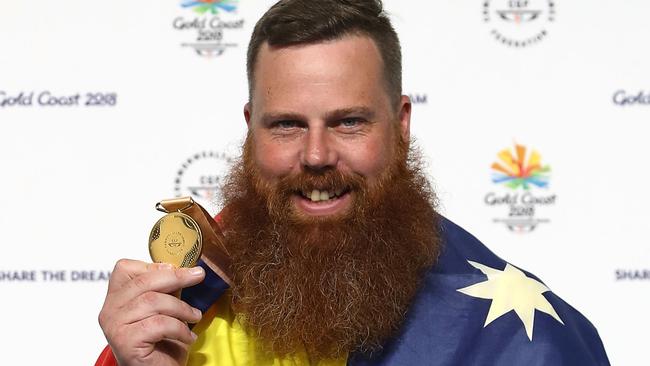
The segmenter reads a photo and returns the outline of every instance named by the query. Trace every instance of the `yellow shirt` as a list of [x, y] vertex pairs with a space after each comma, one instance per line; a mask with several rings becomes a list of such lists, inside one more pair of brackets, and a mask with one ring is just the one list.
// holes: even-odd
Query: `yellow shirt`
[[[226, 291], [219, 299], [203, 316], [203, 318], [192, 330], [199, 336], [190, 351], [188, 366], [306, 366], [311, 365], [306, 352], [302, 350], [293, 355], [281, 358], [267, 355], [258, 349], [258, 342], [244, 331], [236, 314], [231, 311], [230, 304], [230, 291]], [[321, 366], [346, 366], [347, 356], [341, 359], [321, 361], [314, 365]]]

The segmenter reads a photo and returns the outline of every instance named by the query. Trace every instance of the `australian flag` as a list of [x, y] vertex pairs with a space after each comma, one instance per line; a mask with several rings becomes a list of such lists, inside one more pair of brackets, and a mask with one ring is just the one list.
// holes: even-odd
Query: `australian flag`
[[[353, 366], [479, 365], [484, 366], [593, 366], [610, 364], [596, 329], [584, 316], [552, 292], [536, 277], [500, 259], [472, 235], [450, 221], [442, 218], [443, 249], [438, 261], [427, 274], [399, 332], [378, 352], [372, 355], [351, 354], [346, 364]], [[182, 298], [191, 305], [205, 312], [228, 287], [207, 265], [201, 264], [206, 269], [206, 280], [199, 285], [183, 290]]]

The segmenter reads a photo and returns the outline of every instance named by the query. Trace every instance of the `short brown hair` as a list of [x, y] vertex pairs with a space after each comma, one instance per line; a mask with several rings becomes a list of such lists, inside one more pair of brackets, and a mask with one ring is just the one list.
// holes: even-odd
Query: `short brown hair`
[[249, 88], [249, 101], [252, 100], [254, 81], [254, 70], [260, 47], [266, 42], [271, 46], [288, 46], [302, 44], [307, 44], [339, 39], [347, 35], [359, 34], [368, 36], [375, 42], [381, 55], [384, 66], [384, 77], [388, 95], [397, 104], [401, 95], [401, 51], [398, 37], [388, 17], [384, 11], [381, 0], [280, 0], [268, 10], [256, 24], [247, 50], [247, 72]]

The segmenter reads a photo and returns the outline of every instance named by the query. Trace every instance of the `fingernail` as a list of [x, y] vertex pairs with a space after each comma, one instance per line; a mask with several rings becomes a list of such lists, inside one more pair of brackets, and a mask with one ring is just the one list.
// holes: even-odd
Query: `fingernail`
[[191, 332], [191, 336], [194, 341], [197, 341], [195, 340], [199, 337], [193, 332]]
[[195, 308], [193, 308], [193, 312], [194, 314], [197, 318], [201, 318], [202, 316], [202, 314], [200, 310]]
[[189, 271], [190, 275], [195, 276], [199, 276], [203, 274], [204, 273], [204, 269], [202, 267], [198, 266], [196, 267], [190, 268]]

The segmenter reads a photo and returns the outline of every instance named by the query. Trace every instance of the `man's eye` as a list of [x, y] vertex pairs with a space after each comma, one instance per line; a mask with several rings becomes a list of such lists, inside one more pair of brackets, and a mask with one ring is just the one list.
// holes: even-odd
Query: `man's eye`
[[361, 120], [358, 118], [348, 118], [341, 120], [340, 125], [341, 123], [341, 126], [349, 128], [356, 127], [361, 123]]
[[275, 124], [276, 127], [283, 129], [290, 129], [298, 126], [296, 121], [286, 120], [282, 120], [284, 121], [277, 121]]

